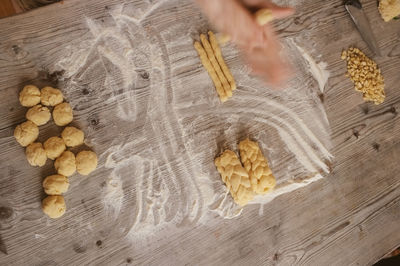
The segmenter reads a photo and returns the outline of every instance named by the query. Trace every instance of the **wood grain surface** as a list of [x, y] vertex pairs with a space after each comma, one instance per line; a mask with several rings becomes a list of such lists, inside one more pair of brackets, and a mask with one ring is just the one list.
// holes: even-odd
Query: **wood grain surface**
[[[155, 108], [143, 99], [155, 99], [161, 95], [148, 92], [149, 84], [161, 86], [160, 75], [139, 71], [132, 90], [123, 90], [125, 79], [108, 80], [96, 70], [107, 67], [107, 61], [94, 61], [74, 74], [75, 80], [56, 62], [62, 62], [86, 47], [96, 29], [88, 20], [107, 25], [113, 24], [112, 11], [122, 4], [126, 10], [141, 10], [146, 3], [159, 6], [146, 14], [157, 24], [144, 24], [145, 33], [134, 27], [131, 32], [148, 35], [147, 43], [154, 43], [175, 39], [174, 34], [159, 35], [155, 29], [172, 26], [175, 21], [200, 21], [198, 32], [207, 29], [208, 25], [198, 9], [190, 1], [174, 1], [70, 0], [0, 20], [0, 234], [9, 254], [0, 254], [0, 265], [371, 265], [400, 244], [400, 126], [398, 112], [400, 105], [400, 22], [384, 23], [379, 15], [375, 1], [362, 1], [384, 56], [375, 58], [385, 78], [387, 99], [382, 105], [376, 106], [364, 102], [345, 75], [345, 63], [339, 59], [342, 49], [355, 46], [372, 55], [354, 27], [340, 0], [328, 1], [291, 1], [298, 11], [293, 17], [274, 23], [282, 39], [293, 38], [314, 52], [313, 56], [327, 63], [331, 76], [322, 95], [331, 130], [333, 160], [330, 174], [324, 178], [292, 192], [277, 197], [263, 207], [263, 215], [257, 205], [249, 205], [238, 218], [224, 219], [216, 215], [211, 223], [194, 217], [154, 230], [137, 227], [141, 201], [136, 195], [140, 188], [136, 186], [135, 179], [153, 175], [160, 178], [169, 178], [170, 167], [180, 168], [187, 180], [179, 180], [183, 185], [190, 181], [190, 164], [180, 165], [182, 161], [197, 160], [187, 155], [185, 145], [174, 147], [165, 135], [180, 136], [180, 130], [164, 126], [162, 114], [174, 111], [168, 105], [177, 101], [173, 91], [189, 76], [198, 81], [189, 88], [195, 91], [203, 79], [209, 79], [200, 65], [186, 66], [187, 60], [197, 60], [189, 36], [185, 43], [173, 46], [163, 46], [161, 53], [168, 60], [168, 54], [182, 54], [180, 60], [169, 64], [169, 72], [178, 76], [166, 85], [172, 92], [163, 98], [166, 107]], [[61, 219], [49, 220], [40, 209], [40, 202], [44, 196], [40, 181], [55, 170], [49, 160], [44, 168], [32, 168], [27, 164], [23, 149], [13, 139], [13, 129], [23, 121], [26, 110], [18, 104], [18, 93], [23, 86], [32, 83], [38, 86], [51, 85], [60, 87], [74, 107], [74, 124], [85, 131], [89, 146], [101, 154], [99, 168], [87, 178], [77, 175], [70, 177], [71, 187], [66, 196], [67, 212]], [[104, 204], [108, 179], [117, 173], [106, 166], [126, 159], [117, 152], [110, 157], [107, 153], [109, 146], [134, 155], [120, 170], [125, 177], [122, 185], [123, 196], [117, 204], [120, 208], [117, 216], [110, 215]], [[168, 206], [171, 219], [180, 215], [174, 212], [174, 205], [190, 210], [192, 204], [178, 199], [194, 199], [181, 187], [170, 197], [176, 200]], [[140, 110], [156, 109], [148, 113], [153, 122], [149, 124], [146, 119], [127, 120], [123, 123], [115, 117], [114, 108], [130, 117], [141, 117]], [[49, 124], [41, 127], [40, 142], [62, 130]], [[236, 71], [240, 62], [237, 52], [227, 55], [227, 63]], [[157, 64], [135, 54], [145, 70], [151, 62], [155, 69], [162, 69]], [[162, 191], [164, 184], [151, 179], [153, 186]], [[116, 88], [112, 94], [103, 87], [104, 82]], [[237, 95], [245, 95], [250, 92], [243, 88], [239, 86]], [[202, 139], [196, 143], [200, 151], [208, 139]], [[109, 68], [108, 72], [121, 77], [120, 71]], [[146, 159], [139, 168], [137, 154]], [[217, 125], [210, 122], [201, 126], [211, 129]], [[216, 151], [207, 151], [211, 162]], [[138, 106], [132, 106], [131, 98], [137, 99]], [[72, 63], [83, 58], [73, 56]], [[121, 139], [127, 140], [122, 145], [118, 144]], [[149, 148], [147, 140], [155, 144]], [[276, 163], [275, 167], [279, 173], [280, 165]], [[159, 155], [160, 161], [151, 160]], [[290, 5], [290, 1], [278, 1]], [[259, 131], [268, 130], [260, 126]]]

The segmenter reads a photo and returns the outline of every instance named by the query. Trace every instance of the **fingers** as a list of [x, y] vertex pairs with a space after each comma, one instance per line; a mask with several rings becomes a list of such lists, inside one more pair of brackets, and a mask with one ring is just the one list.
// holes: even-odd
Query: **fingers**
[[270, 8], [271, 11], [275, 19], [279, 19], [291, 16], [292, 15], [296, 12], [295, 11], [293, 8], [285, 7], [278, 7], [276, 8]]
[[291, 75], [292, 73], [290, 66], [284, 52], [282, 51], [282, 47], [276, 35], [270, 27], [265, 27], [266, 31], [269, 31], [267, 40], [264, 46], [257, 47], [251, 50], [249, 49], [241, 49], [245, 54], [245, 58], [252, 69], [254, 74], [258, 75], [271, 85], [277, 88], [285, 83]]
[[235, 0], [196, 0], [199, 5], [207, 15], [217, 29], [222, 32], [231, 36], [232, 40], [243, 52], [247, 61], [252, 68], [254, 73], [259, 75], [273, 85], [277, 85], [282, 84], [288, 77], [290, 72], [287, 62], [280, 56], [280, 45], [273, 29], [269, 23], [263, 26], [258, 25], [254, 16], [250, 11], [243, 6], [243, 3], [251, 5], [256, 5], [261, 8], [270, 8], [275, 18], [281, 18], [289, 15], [293, 13], [293, 9], [289, 8], [282, 8], [275, 5], [268, 1], [254, 0], [247, 0], [243, 1]]
[[247, 9], [243, 8], [242, 4], [237, 0], [197, 0], [197, 2], [213, 23], [216, 28], [220, 31], [231, 36], [232, 40], [240, 46], [249, 44], [252, 46], [262, 45], [265, 41], [262, 27], [258, 25], [252, 15]]

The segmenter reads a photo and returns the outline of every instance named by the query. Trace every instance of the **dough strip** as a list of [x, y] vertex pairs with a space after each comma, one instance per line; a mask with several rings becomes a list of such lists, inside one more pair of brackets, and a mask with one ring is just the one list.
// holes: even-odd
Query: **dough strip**
[[217, 60], [213, 50], [210, 43], [207, 38], [204, 34], [201, 34], [200, 37], [202, 43], [208, 57], [212, 65], [216, 72], [218, 77], [222, 84], [223, 90], [224, 88], [225, 93], [228, 97], [232, 97], [232, 91], [230, 85], [221, 68]]
[[201, 44], [197, 41], [193, 44], [197, 52], [204, 67], [207, 71], [211, 78], [219, 95], [221, 102], [225, 102], [228, 98], [219, 79], [217, 74], [210, 61], [208, 57], [206, 52]]
[[213, 32], [209, 31], [208, 33], [211, 45], [214, 52], [216, 58], [224, 74], [230, 85], [231, 93], [232, 95], [232, 91], [236, 89], [236, 83], [233, 76], [230, 71], [225, 62], [222, 56], [221, 50], [219, 46], [218, 42]]

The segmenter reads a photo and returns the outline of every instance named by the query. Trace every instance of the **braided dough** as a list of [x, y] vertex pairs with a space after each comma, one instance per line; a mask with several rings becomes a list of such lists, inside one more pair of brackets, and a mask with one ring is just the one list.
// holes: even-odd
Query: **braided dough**
[[257, 143], [247, 139], [240, 142], [239, 147], [240, 154], [241, 160], [245, 168], [249, 175], [251, 182], [251, 186], [254, 192], [258, 194], [265, 194], [271, 191], [275, 187], [276, 183], [275, 177], [273, 175], [266, 159], [263, 155]]
[[215, 164], [217, 169], [221, 176], [223, 181], [226, 185], [230, 192], [235, 202], [243, 207], [245, 205], [254, 198], [254, 193], [251, 188], [251, 185], [248, 173], [246, 171], [242, 166], [236, 154], [230, 150], [226, 150], [221, 156], [215, 159]]

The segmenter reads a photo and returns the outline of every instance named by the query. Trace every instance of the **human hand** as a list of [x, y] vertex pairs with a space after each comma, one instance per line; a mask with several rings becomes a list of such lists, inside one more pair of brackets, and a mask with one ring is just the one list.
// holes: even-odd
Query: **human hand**
[[274, 19], [284, 18], [294, 13], [294, 9], [280, 7], [267, 0], [196, 0], [197, 2], [218, 30], [230, 36], [232, 41], [241, 49], [244, 54], [247, 61], [252, 68], [254, 73], [258, 75], [273, 85], [277, 85], [286, 80], [290, 72], [288, 64], [281, 52], [281, 47], [277, 37], [271, 25], [267, 24], [263, 26], [259, 25], [251, 11], [263, 8], [268, 8], [272, 13]]

